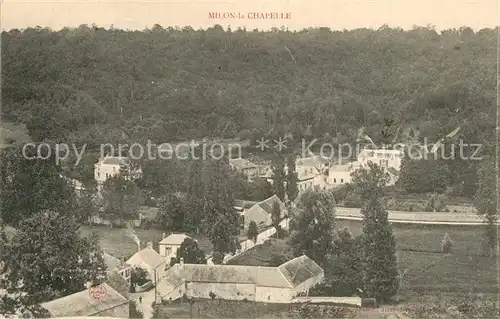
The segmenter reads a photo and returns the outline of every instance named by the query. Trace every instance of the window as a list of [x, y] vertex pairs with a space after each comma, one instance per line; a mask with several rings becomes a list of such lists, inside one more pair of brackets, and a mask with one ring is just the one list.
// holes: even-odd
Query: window
[[109, 177], [109, 174], [107, 172], [106, 174], [106, 179], [110, 178]]
[[337, 182], [335, 177], [334, 180], [334, 184], [338, 183]]
[[343, 179], [342, 178], [340, 183], [343, 183]]
[[172, 248], [170, 247], [166, 247], [165, 249], [165, 253], [166, 255], [170, 255], [172, 251]]
[[97, 171], [97, 177], [100, 177], [100, 173], [101, 172]]

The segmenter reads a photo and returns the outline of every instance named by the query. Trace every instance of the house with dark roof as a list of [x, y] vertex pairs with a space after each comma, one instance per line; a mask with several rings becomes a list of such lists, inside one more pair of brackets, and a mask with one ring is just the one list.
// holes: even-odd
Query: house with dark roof
[[280, 219], [284, 218], [286, 211], [285, 205], [283, 203], [275, 194], [269, 198], [263, 201], [257, 203], [248, 209], [244, 210], [240, 213], [243, 217], [244, 221], [244, 228], [247, 229], [250, 222], [254, 220], [259, 228], [264, 228], [270, 226], [272, 223], [272, 214], [274, 205], [277, 205], [280, 211]]
[[122, 278], [128, 282], [130, 282], [131, 273], [132, 269], [131, 265], [130, 265], [119, 259], [105, 252], [103, 254], [103, 260], [106, 266], [106, 270], [108, 275], [112, 273], [116, 273], [120, 275]]
[[105, 293], [105, 295], [98, 298], [92, 298], [92, 290], [96, 289], [93, 287], [64, 297], [40, 304], [42, 307], [48, 311], [51, 317], [59, 317], [61, 318], [83, 316], [111, 317], [120, 318], [129, 318], [129, 300], [119, 293], [109, 285], [105, 283], [101, 285], [101, 291]]
[[306, 256], [304, 255], [293, 259], [277, 267], [261, 267], [226, 265], [184, 264], [182, 261], [170, 268], [160, 282], [157, 288], [159, 294], [163, 300], [175, 300], [185, 295], [192, 298], [203, 298], [208, 299], [215, 294], [216, 298], [231, 300], [244, 300], [273, 303], [291, 303], [295, 297], [304, 293], [308, 293], [309, 289], [322, 281], [324, 277], [324, 270]]

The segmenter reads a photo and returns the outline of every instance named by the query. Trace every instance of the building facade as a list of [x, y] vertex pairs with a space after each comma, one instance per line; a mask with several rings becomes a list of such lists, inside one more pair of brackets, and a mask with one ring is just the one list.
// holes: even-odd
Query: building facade
[[245, 300], [270, 303], [289, 303], [293, 302], [294, 297], [307, 292], [314, 286], [322, 281], [324, 277], [324, 271], [313, 261], [304, 255], [293, 259], [277, 267], [263, 267], [220, 265], [200, 265], [179, 263], [170, 268], [157, 287], [162, 300], [175, 300], [185, 295], [192, 298], [201, 298], [208, 299], [212, 297], [229, 300]]
[[190, 238], [194, 240], [194, 239], [184, 234], [172, 234], [166, 237], [163, 233], [163, 239], [159, 243], [159, 255], [164, 259], [168, 266], [172, 258], [177, 258], [177, 251], [180, 247], [182, 243], [186, 238]]

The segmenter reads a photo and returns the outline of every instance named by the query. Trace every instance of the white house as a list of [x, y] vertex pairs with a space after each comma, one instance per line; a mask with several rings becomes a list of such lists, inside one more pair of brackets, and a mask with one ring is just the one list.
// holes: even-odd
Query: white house
[[94, 165], [94, 178], [98, 183], [102, 183], [108, 179], [119, 174], [121, 169], [125, 168], [127, 164], [128, 160], [126, 157], [107, 156]]
[[404, 156], [404, 152], [398, 149], [394, 150], [390, 149], [364, 149], [359, 153], [357, 157], [357, 161], [360, 165], [365, 166], [370, 162], [374, 163], [386, 169], [391, 168], [396, 169], [394, 170], [399, 171], [401, 167], [401, 162]]
[[270, 171], [270, 165], [262, 164], [255, 164], [247, 159], [241, 158], [233, 158], [229, 160], [229, 166], [233, 169], [246, 175], [250, 179], [252, 179], [264, 176]]
[[344, 184], [351, 183], [352, 181], [351, 173], [352, 173], [355, 166], [352, 164], [348, 164], [344, 165], [333, 165], [329, 168], [327, 180], [328, 184], [334, 186], [339, 186]]
[[196, 240], [184, 234], [172, 234], [166, 237], [163, 233], [163, 239], [159, 243], [159, 254], [165, 261], [169, 266], [171, 258], [177, 258], [177, 249], [179, 249], [182, 243], [186, 238], [190, 238], [196, 241]]
[[164, 258], [159, 255], [152, 247], [152, 243], [148, 241], [147, 247], [141, 250], [136, 253], [126, 261], [127, 264], [132, 266], [141, 268], [147, 271], [149, 275], [149, 277], [155, 285], [159, 280], [160, 278], [164, 276], [165, 272], [166, 263]]
[[292, 303], [294, 298], [299, 294], [308, 293], [309, 289], [322, 281], [324, 277], [324, 270], [313, 261], [304, 255], [293, 259], [277, 267], [265, 267], [222, 265], [188, 264], [180, 263], [168, 269], [165, 276], [160, 282], [157, 288], [162, 300], [176, 300], [185, 294], [189, 297], [209, 299], [214, 293], [216, 298], [231, 300], [245, 300], [270, 303]]

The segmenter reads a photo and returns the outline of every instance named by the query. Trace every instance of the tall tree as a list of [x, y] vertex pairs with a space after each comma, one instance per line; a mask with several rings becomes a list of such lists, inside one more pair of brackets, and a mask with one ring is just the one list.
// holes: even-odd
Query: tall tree
[[[55, 164], [54, 152], [49, 151], [45, 148], [41, 148], [39, 153], [35, 148], [27, 147], [24, 156], [21, 148], [13, 148], [2, 151], [0, 159], [1, 181], [2, 192], [0, 194], [2, 209], [2, 217], [5, 223], [15, 226], [21, 221], [45, 209], [54, 209], [64, 212], [70, 212], [75, 209], [76, 201], [76, 195], [73, 188], [60, 174], [60, 167]], [[36, 158], [36, 156], [42, 156], [47, 158]]]
[[396, 252], [396, 245], [391, 225], [388, 220], [388, 213], [384, 206], [384, 189], [389, 179], [388, 173], [375, 164], [369, 163], [368, 168], [362, 168], [354, 172], [353, 179], [355, 186], [361, 197], [363, 204], [361, 211], [363, 215], [363, 246], [364, 252], [363, 256], [364, 262], [364, 289], [368, 296], [375, 298], [382, 302], [387, 301], [398, 292], [399, 286]]
[[286, 192], [288, 200], [292, 202], [297, 198], [298, 194], [298, 188], [297, 184], [298, 180], [297, 172], [296, 171], [295, 156], [291, 155], [290, 154], [287, 158], [287, 164], [286, 187]]
[[213, 245], [214, 250], [222, 254], [233, 253], [238, 249], [238, 238], [240, 231], [239, 217], [234, 208], [234, 198], [232, 190], [229, 183], [230, 170], [228, 164], [221, 160], [212, 160], [205, 163], [207, 166], [202, 177], [204, 182], [203, 193], [204, 204], [203, 211], [203, 227], [208, 231], [207, 233]]
[[139, 208], [143, 204], [144, 198], [140, 190], [136, 185], [135, 182], [126, 178], [121, 174], [119, 174], [110, 178], [104, 182], [102, 191], [103, 209], [103, 216], [112, 221], [113, 223], [135, 218]]
[[206, 264], [206, 260], [205, 253], [200, 249], [196, 240], [190, 238], [186, 238], [181, 244], [177, 251], [175, 263], [179, 263], [181, 258], [183, 258], [183, 262], [189, 264]]
[[185, 230], [185, 221], [184, 219], [187, 213], [187, 205], [186, 200], [184, 196], [179, 194], [168, 194], [161, 199], [158, 217], [161, 225], [164, 230], [173, 231], [180, 231]]
[[325, 269], [325, 281], [313, 290], [320, 295], [335, 296], [352, 296], [359, 293], [363, 288], [363, 245], [361, 236], [354, 238], [346, 227], [335, 232], [334, 241], [334, 247], [333, 252], [328, 255], [326, 259]]
[[285, 161], [282, 155], [277, 153], [273, 156], [272, 165], [272, 179], [273, 183], [272, 184], [274, 193], [276, 194], [281, 201], [285, 201], [286, 190], [285, 186], [286, 180]]
[[297, 211], [293, 216], [290, 225], [291, 234], [290, 243], [293, 248], [295, 256], [299, 256], [305, 254], [316, 262], [322, 267], [325, 263], [325, 259], [328, 254], [332, 252], [333, 246], [334, 227], [335, 217], [335, 201], [331, 192], [326, 190], [315, 190], [309, 189], [299, 197], [297, 205]]
[[258, 227], [255, 221], [251, 220], [253, 221], [250, 221], [247, 232], [247, 238], [250, 240], [254, 241], [254, 244], [257, 240], [258, 232]]
[[12, 293], [19, 296], [23, 304], [30, 305], [50, 300], [83, 290], [86, 283], [99, 284], [106, 279], [106, 271], [101, 251], [98, 245], [96, 237], [86, 238], [80, 237], [79, 230], [80, 225], [76, 222], [75, 218], [53, 211], [43, 211], [20, 223], [18, 230], [7, 246], [6, 250], [3, 254], [5, 263], [4, 268], [8, 283], [7, 290]]
[[496, 208], [497, 209], [496, 203], [498, 195], [496, 191], [496, 174], [494, 168], [493, 160], [490, 158], [485, 158], [479, 170], [479, 180], [476, 193], [474, 200], [475, 207], [478, 215], [482, 217], [485, 224], [485, 236], [488, 247], [488, 253], [492, 256], [494, 253], [497, 244], [497, 228], [496, 224], [498, 219]]
[[77, 199], [77, 215], [81, 222], [92, 222], [92, 217], [98, 215], [102, 207], [102, 198], [99, 196], [97, 184], [95, 180], [89, 180], [81, 186], [83, 186]]

